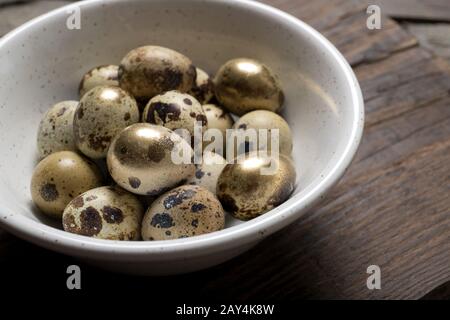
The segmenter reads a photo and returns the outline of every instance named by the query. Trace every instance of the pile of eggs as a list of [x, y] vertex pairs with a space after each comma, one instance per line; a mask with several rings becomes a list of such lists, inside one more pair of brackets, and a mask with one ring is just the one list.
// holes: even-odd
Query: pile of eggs
[[[292, 150], [292, 135], [287, 123], [278, 113], [282, 108], [284, 96], [278, 79], [268, 67], [256, 60], [240, 58], [228, 61], [219, 69], [213, 80], [204, 70], [194, 67], [189, 58], [171, 49], [155, 46], [144, 46], [130, 51], [122, 60], [119, 66], [109, 65], [95, 68], [84, 75], [79, 88], [80, 101], [65, 101], [55, 104], [43, 117], [38, 130], [37, 145], [41, 159], [34, 171], [31, 183], [31, 193], [33, 201], [43, 214], [61, 220], [65, 231], [95, 238], [117, 240], [162, 240], [182, 238], [218, 231], [225, 227], [225, 217], [228, 213], [239, 220], [249, 220], [261, 215], [285, 201], [294, 190], [296, 175], [290, 155]], [[176, 164], [171, 157], [173, 150], [195, 150], [192, 142], [173, 132], [178, 129], [185, 129], [193, 134], [195, 122], [201, 123], [202, 130], [217, 129], [226, 137], [227, 130], [260, 129], [279, 130], [279, 155], [275, 158], [272, 154], [246, 150], [244, 161], [227, 163], [222, 154], [204, 150], [202, 164], [186, 163]], [[262, 175], [259, 170], [275, 163], [276, 169], [272, 175]]]

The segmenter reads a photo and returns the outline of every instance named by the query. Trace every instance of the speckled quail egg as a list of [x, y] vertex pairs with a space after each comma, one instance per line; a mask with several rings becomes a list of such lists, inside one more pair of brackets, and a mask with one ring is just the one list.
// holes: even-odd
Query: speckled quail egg
[[87, 92], [97, 86], [104, 85], [119, 86], [118, 75], [118, 66], [114, 65], [102, 65], [104, 66], [99, 66], [92, 69], [85, 74], [82, 79], [79, 86], [79, 92], [80, 98]]
[[63, 224], [64, 230], [73, 233], [96, 238], [114, 240], [140, 240], [141, 221], [144, 213], [144, 209], [137, 197], [117, 186], [105, 186], [90, 190], [78, 196], [71, 201], [65, 209], [63, 215]]
[[223, 206], [226, 211], [236, 218], [242, 220], [249, 220], [263, 214], [282, 203], [288, 198], [293, 191], [295, 186], [296, 174], [292, 161], [287, 157], [281, 154], [277, 157], [258, 155], [255, 151], [246, 155], [245, 159], [241, 159], [234, 163], [227, 164], [219, 177], [217, 187], [217, 195]]
[[192, 88], [188, 93], [196, 98], [201, 104], [205, 104], [209, 102], [214, 96], [214, 87], [212, 79], [210, 77], [206, 72], [199, 68], [196, 68], [196, 79], [194, 84]]
[[273, 112], [265, 110], [255, 110], [244, 115], [235, 123], [233, 128], [239, 130], [256, 129], [254, 130], [267, 129], [266, 139], [259, 139], [262, 135], [262, 133], [258, 131], [257, 150], [266, 150], [270, 153], [272, 146], [271, 140], [276, 138], [276, 136], [272, 136], [271, 130], [278, 129], [278, 139], [277, 139], [279, 148], [278, 152], [282, 153], [286, 155], [290, 155], [292, 151], [292, 134], [288, 123], [279, 115]]
[[113, 138], [124, 128], [139, 121], [139, 111], [135, 99], [119, 87], [109, 86], [97, 86], [86, 93], [81, 99], [75, 113], [74, 122], [74, 135], [76, 144], [80, 151], [92, 159], [105, 158], [109, 146]]
[[279, 80], [269, 68], [260, 62], [252, 59], [242, 58], [229, 60], [220, 68], [215, 77], [214, 82], [214, 88], [216, 97], [221, 104], [230, 111], [238, 115], [242, 115], [248, 112], [258, 109], [262, 109], [277, 112], [280, 110], [284, 101], [284, 95]]
[[102, 182], [102, 178], [100, 172], [94, 163], [72, 151], [62, 151], [53, 153], [42, 160], [37, 166], [34, 171], [31, 182], [31, 192], [32, 200], [41, 211], [46, 214], [53, 217], [60, 218], [66, 205], [75, 197], [88, 190], [101, 186]]
[[142, 118], [143, 122], [160, 125], [168, 128], [172, 130], [181, 129], [187, 129], [192, 139], [194, 136], [194, 130], [196, 122], [200, 123], [202, 127], [202, 134], [207, 126], [207, 119], [200, 103], [193, 97], [188, 94], [177, 92], [179, 91], [169, 91], [163, 94], [153, 97], [148, 103], [143, 113]]
[[107, 163], [108, 169], [112, 177], [118, 185], [133, 193], [143, 195], [158, 195], [176, 186], [185, 182], [190, 176], [194, 174], [195, 166], [191, 161], [193, 155], [193, 151], [189, 144], [182, 138], [169, 129], [162, 126], [158, 126], [144, 123], [140, 123], [128, 127], [118, 134], [113, 141], [109, 149], [107, 157]]
[[[234, 123], [233, 119], [228, 112], [227, 112], [220, 107], [214, 104], [207, 104], [202, 106], [206, 116], [207, 120], [207, 129], [217, 129], [221, 131], [223, 142], [223, 149], [219, 150], [214, 150], [219, 153], [225, 154], [226, 148], [226, 130], [231, 129]], [[211, 144], [213, 139], [204, 139], [203, 146], [205, 147]]]
[[220, 155], [216, 153], [212, 152], [204, 152], [203, 155], [201, 164], [196, 165], [195, 175], [188, 179], [187, 184], [196, 185], [203, 187], [208, 190], [214, 194], [216, 194], [216, 189], [218, 178], [226, 164], [226, 160]]
[[142, 222], [142, 238], [145, 240], [165, 240], [181, 238], [204, 234], [223, 229], [225, 222], [225, 215], [222, 206], [215, 196], [209, 191], [201, 187], [185, 185], [172, 190], [160, 196], [148, 209]]
[[177, 90], [181, 92], [186, 92], [190, 90], [195, 83], [196, 71], [190, 59], [178, 52], [167, 48], [156, 46], [143, 46], [130, 51], [122, 60], [119, 67], [119, 80], [120, 86], [140, 100], [145, 98], [149, 99], [164, 92], [172, 90]]
[[75, 145], [73, 133], [73, 126], [74, 114], [78, 104], [78, 101], [64, 101], [56, 104], [49, 109], [42, 119], [39, 126], [37, 140], [38, 151], [40, 156], [44, 157], [54, 152], [66, 150], [69, 151], [74, 151], [77, 149]]

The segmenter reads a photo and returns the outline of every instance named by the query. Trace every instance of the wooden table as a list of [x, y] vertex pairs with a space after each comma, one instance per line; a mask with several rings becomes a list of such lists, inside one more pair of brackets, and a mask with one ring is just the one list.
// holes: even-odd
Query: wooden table
[[[167, 278], [138, 278], [107, 273], [80, 263], [83, 273], [83, 289], [90, 290], [109, 288], [142, 289], [161, 298], [216, 301], [253, 299], [261, 301], [276, 300], [280, 301], [304, 298], [334, 299], [341, 298], [419, 298], [450, 279], [450, 65], [418, 46], [416, 39], [389, 18], [383, 18], [382, 30], [367, 30], [366, 25], [366, 3], [362, 1], [340, 0], [264, 0], [302, 19], [320, 31], [340, 49], [354, 68], [361, 85], [365, 99], [367, 118], [363, 141], [356, 157], [344, 178], [332, 191], [323, 202], [286, 229], [268, 238], [248, 253], [222, 265], [202, 272]], [[0, 233], [0, 283], [23, 283], [65, 289], [65, 269], [74, 259], [47, 251]], [[368, 265], [378, 265], [381, 269], [382, 290], [368, 290], [366, 286]], [[197, 288], [186, 296], [185, 291], [173, 288]], [[27, 272], [30, 262], [35, 272]]]

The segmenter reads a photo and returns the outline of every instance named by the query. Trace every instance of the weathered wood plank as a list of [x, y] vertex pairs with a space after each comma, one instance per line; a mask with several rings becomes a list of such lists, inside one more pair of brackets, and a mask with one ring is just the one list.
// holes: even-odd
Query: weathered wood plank
[[391, 56], [390, 59], [384, 60], [380, 63], [373, 65], [367, 65], [357, 69], [356, 72], [362, 86], [365, 99], [365, 108], [367, 115], [366, 124], [366, 128], [378, 123], [403, 114], [411, 110], [448, 96], [450, 89], [450, 69], [447, 63], [438, 58], [434, 59], [422, 49], [414, 49]]
[[355, 158], [353, 165], [344, 178], [346, 180], [350, 180], [364, 173], [369, 168], [378, 168], [389, 165], [400, 159], [406, 155], [413, 153], [416, 149], [421, 148], [438, 141], [442, 141], [450, 137], [450, 99], [441, 100], [429, 105], [377, 125], [366, 129], [361, 146]]
[[421, 47], [428, 49], [436, 55], [444, 58], [450, 63], [450, 23], [419, 23], [405, 22], [401, 25], [404, 27], [412, 34], [417, 38], [419, 42]]
[[323, 0], [315, 1], [277, 1], [265, 0], [261, 2], [267, 3], [286, 11], [308, 23], [320, 31], [335, 44], [351, 64], [355, 66], [361, 64], [371, 62], [385, 58], [395, 52], [417, 45], [417, 40], [410, 34], [406, 32], [396, 23], [387, 18], [383, 18], [383, 27], [379, 30], [369, 30], [366, 25], [367, 16], [366, 11], [368, 5], [365, 1], [343, 0], [327, 1]]
[[296, 1], [288, 0], [275, 1], [271, 0], [263, 0], [263, 2], [286, 11], [302, 20], [307, 21], [310, 25], [319, 30], [322, 31], [332, 28], [341, 23], [342, 20], [357, 13], [364, 12], [367, 6], [359, 0], [334, 0], [331, 2], [328, 0], [315, 0], [317, 1], [299, 0]]
[[374, 0], [371, 3], [379, 5], [383, 13], [394, 18], [407, 19], [413, 19], [435, 21], [446, 21], [450, 22], [450, 2], [446, 0]]
[[394, 53], [417, 45], [416, 39], [406, 32], [397, 24], [389, 19], [385, 19], [381, 30], [369, 30], [366, 25], [367, 16], [365, 11], [357, 13], [342, 20], [332, 28], [325, 30], [324, 35], [330, 39], [344, 55], [352, 66], [373, 62], [387, 57]]

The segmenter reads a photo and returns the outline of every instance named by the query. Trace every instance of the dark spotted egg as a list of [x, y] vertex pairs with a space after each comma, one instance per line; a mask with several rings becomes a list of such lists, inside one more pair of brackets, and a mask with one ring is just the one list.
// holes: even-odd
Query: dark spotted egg
[[218, 179], [222, 171], [226, 164], [226, 160], [220, 155], [216, 153], [207, 151], [203, 153], [202, 162], [201, 164], [196, 165], [196, 169], [195, 173], [187, 182], [187, 184], [196, 185], [203, 187], [208, 190], [214, 194], [216, 194], [216, 187]]
[[195, 167], [191, 160], [193, 153], [191, 146], [182, 138], [169, 129], [162, 126], [153, 125], [145, 123], [139, 123], [128, 127], [118, 134], [113, 141], [109, 149], [107, 156], [107, 164], [109, 172], [117, 184], [129, 191], [136, 194], [153, 196], [158, 195], [186, 181], [190, 176], [194, 174]]
[[79, 92], [80, 98], [87, 92], [97, 86], [104, 85], [119, 86], [118, 77], [118, 65], [102, 65], [104, 66], [99, 66], [92, 69], [85, 74], [82, 79], [79, 86]]
[[96, 159], [105, 157], [109, 146], [113, 138], [124, 128], [139, 121], [139, 111], [135, 99], [126, 92], [118, 87], [110, 86], [97, 86], [86, 93], [81, 99], [75, 113], [74, 122], [74, 135], [76, 144], [80, 151], [90, 158]]
[[131, 50], [122, 60], [119, 67], [119, 82], [121, 87], [132, 94], [139, 100], [149, 99], [159, 94], [172, 90], [177, 90], [183, 92], [188, 92], [194, 84], [196, 76], [196, 71], [190, 59], [178, 52], [164, 47], [156, 46], [144, 46]]
[[[226, 144], [227, 130], [232, 128], [234, 123], [233, 119], [229, 113], [219, 106], [215, 104], [207, 104], [202, 106], [203, 109], [207, 118], [207, 128], [212, 129], [219, 130], [222, 136], [223, 144], [222, 149], [215, 151], [222, 154], [226, 154]], [[206, 135], [203, 144], [204, 149], [211, 144], [211, 141], [215, 141], [214, 138], [209, 137]], [[220, 146], [213, 146], [219, 148], [219, 147]]]
[[209, 75], [203, 70], [199, 68], [196, 68], [196, 80], [194, 85], [188, 93], [196, 98], [201, 104], [205, 104], [209, 102], [214, 96], [214, 87], [213, 82]]
[[102, 178], [100, 172], [94, 163], [72, 151], [62, 151], [53, 153], [41, 161], [37, 166], [34, 171], [31, 182], [31, 190], [32, 200], [41, 211], [47, 215], [60, 219], [64, 209], [71, 200], [85, 191], [101, 186], [102, 182]]
[[225, 224], [225, 214], [221, 205], [217, 198], [209, 191], [199, 186], [185, 185], [174, 189], [162, 195], [154, 201], [145, 214], [142, 224], [142, 236], [143, 240], [165, 240], [189, 237], [217, 231], [223, 229]]
[[157, 95], [150, 100], [144, 110], [142, 118], [143, 122], [160, 125], [168, 128], [172, 130], [181, 129], [187, 129], [192, 138], [194, 135], [195, 122], [199, 124], [202, 134], [207, 126], [207, 119], [200, 103], [195, 98], [190, 95], [176, 91], [170, 91], [161, 95]]
[[[279, 115], [273, 112], [265, 110], [255, 110], [244, 115], [235, 123], [233, 128], [237, 130], [246, 130], [251, 129], [258, 130], [263, 129], [267, 130], [265, 137], [264, 138], [262, 130], [258, 132], [257, 141], [257, 146], [258, 150], [266, 150], [270, 153], [272, 150], [272, 142], [275, 142], [278, 148], [276, 151], [290, 156], [293, 146], [292, 132], [287, 122]], [[274, 129], [278, 130], [277, 134], [274, 133]]]
[[139, 240], [140, 236], [141, 222], [144, 212], [143, 206], [135, 196], [117, 186], [105, 186], [90, 190], [74, 198], [68, 205], [64, 211], [63, 216], [63, 226], [65, 231], [77, 234], [96, 238], [112, 240]]
[[264, 155], [258, 155], [257, 152], [247, 153], [245, 158], [239, 159], [233, 163], [227, 164], [219, 177], [217, 187], [217, 195], [225, 210], [238, 219], [243, 220], [249, 220], [263, 214], [284, 202], [294, 190], [296, 178], [296, 172], [291, 159], [279, 153], [279, 157]]
[[73, 123], [75, 111], [79, 101], [64, 101], [56, 104], [50, 108], [41, 120], [38, 131], [37, 140], [38, 152], [41, 157], [45, 157], [54, 152], [61, 151], [76, 151], [77, 149], [75, 145], [73, 131]]

